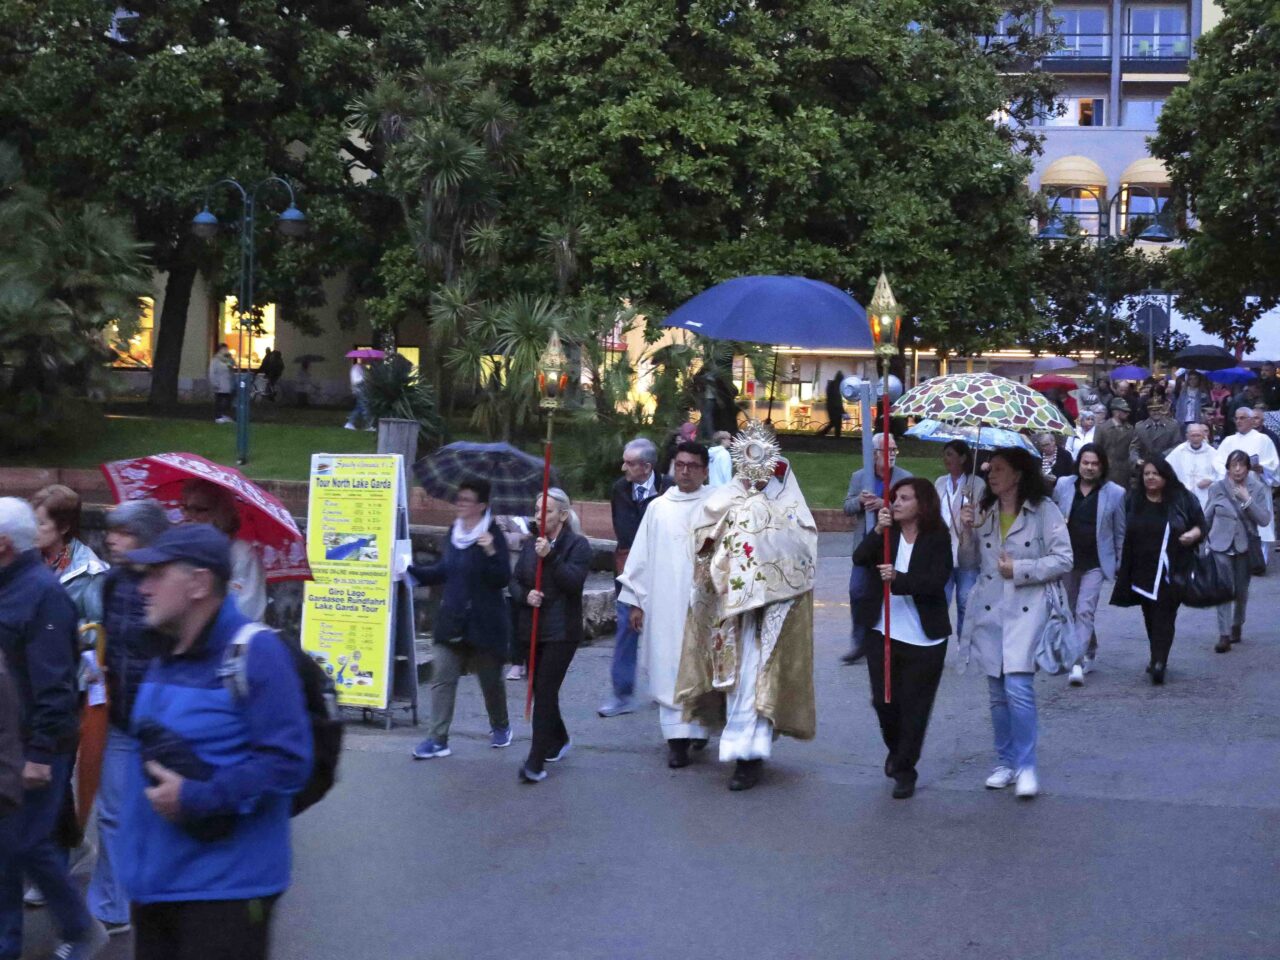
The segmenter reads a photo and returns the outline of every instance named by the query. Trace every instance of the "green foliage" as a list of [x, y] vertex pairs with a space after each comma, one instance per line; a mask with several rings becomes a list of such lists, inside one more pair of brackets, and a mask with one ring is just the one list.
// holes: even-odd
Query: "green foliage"
[[1175, 187], [1188, 198], [1195, 219], [1184, 231], [1188, 245], [1174, 257], [1181, 293], [1179, 306], [1198, 317], [1205, 329], [1231, 343], [1256, 344], [1250, 333], [1260, 315], [1280, 303], [1280, 148], [1277, 141], [1277, 113], [1280, 109], [1280, 41], [1274, 0], [1222, 0], [1223, 20], [1197, 41], [1195, 58], [1190, 62], [1190, 83], [1172, 92], [1159, 119], [1159, 133], [1152, 141], [1153, 152], [1167, 162]]
[[368, 412], [373, 419], [396, 418], [419, 422], [421, 439], [429, 448], [439, 444], [445, 435], [445, 426], [438, 409], [435, 390], [423, 378], [417, 369], [406, 362], [390, 359], [366, 365], [363, 389]]
[[91, 409], [84, 401], [104, 360], [110, 356], [106, 341], [110, 324], [120, 321], [119, 335], [127, 338], [137, 321], [141, 296], [149, 291], [151, 276], [147, 261], [127, 222], [106, 212], [97, 204], [54, 203], [47, 194], [26, 182], [15, 150], [0, 143], [0, 352], [13, 368], [12, 379], [0, 402], [0, 448], [13, 449], [41, 443], [72, 422], [82, 428]]
[[[1033, 306], [1042, 319], [1042, 326], [1022, 344], [1038, 352], [1069, 355], [1093, 349], [1120, 362], [1133, 361], [1145, 364], [1148, 356], [1147, 336], [1135, 313], [1152, 298], [1142, 296], [1144, 291], [1173, 289], [1168, 256], [1139, 249], [1129, 237], [1100, 242], [1080, 236], [1046, 245]], [[1155, 339], [1155, 358], [1167, 363], [1189, 341], [1184, 334], [1171, 333]], [[1135, 222], [1135, 232], [1143, 227]]]

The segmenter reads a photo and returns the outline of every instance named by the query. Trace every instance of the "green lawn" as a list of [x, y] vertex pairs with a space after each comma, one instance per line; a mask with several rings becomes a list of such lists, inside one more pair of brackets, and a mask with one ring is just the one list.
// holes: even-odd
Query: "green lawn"
[[[107, 461], [138, 457], [166, 451], [193, 452], [219, 463], [235, 463], [235, 425], [218, 425], [205, 418], [160, 417], [146, 413], [141, 409], [115, 412], [86, 430], [73, 444], [59, 449], [50, 448], [8, 459], [8, 465], [93, 468]], [[328, 410], [292, 410], [268, 408], [256, 413], [250, 436], [250, 458], [244, 472], [256, 479], [307, 480], [312, 453], [367, 453], [376, 450], [376, 434], [343, 430], [344, 412]], [[793, 465], [811, 507], [841, 508], [851, 473], [861, 466], [861, 457], [845, 452], [819, 453], [793, 452], [786, 454]], [[904, 440], [898, 465], [918, 476], [934, 478], [941, 472], [940, 446]], [[567, 460], [575, 455], [578, 439], [566, 433], [557, 454]], [[454, 438], [471, 438], [464, 428]], [[531, 452], [540, 453], [540, 445], [530, 445]]]
[[[111, 415], [77, 438], [75, 444], [61, 449], [45, 449], [8, 460], [11, 466], [96, 467], [104, 462], [174, 451], [194, 453], [224, 464], [235, 464], [235, 425], [217, 425], [208, 420], [170, 419], [146, 416]], [[376, 435], [370, 432], [348, 431], [341, 426], [342, 413], [327, 415], [337, 426], [285, 423], [253, 423], [250, 434], [249, 461], [244, 470], [252, 478], [306, 480], [312, 453], [369, 453], [376, 449]]]
[[[851, 474], [862, 466], [862, 456], [853, 457], [841, 454], [795, 452], [785, 455], [793, 466], [810, 508], [825, 507], [842, 508]], [[896, 462], [897, 466], [915, 475], [934, 480], [942, 471], [940, 457], [901, 456]]]

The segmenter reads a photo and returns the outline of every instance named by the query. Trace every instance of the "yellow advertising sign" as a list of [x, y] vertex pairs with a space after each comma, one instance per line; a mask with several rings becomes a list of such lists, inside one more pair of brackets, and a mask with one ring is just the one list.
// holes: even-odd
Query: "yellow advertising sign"
[[391, 654], [395, 581], [393, 576], [396, 524], [402, 490], [400, 457], [396, 455], [339, 455], [317, 454], [312, 457], [307, 530], [307, 553], [314, 579], [306, 585], [301, 631], [303, 648], [334, 679], [341, 705], [378, 709], [387, 708], [391, 689]]

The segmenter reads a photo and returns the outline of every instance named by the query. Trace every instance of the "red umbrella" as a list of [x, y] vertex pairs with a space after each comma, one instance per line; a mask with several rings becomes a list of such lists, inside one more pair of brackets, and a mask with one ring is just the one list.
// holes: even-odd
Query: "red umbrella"
[[1052, 389], [1060, 389], [1066, 391], [1072, 391], [1079, 388], [1080, 383], [1072, 378], [1060, 375], [1047, 375], [1034, 378], [1028, 384], [1032, 389], [1042, 392]]
[[218, 464], [192, 453], [174, 452], [102, 464], [102, 469], [117, 501], [153, 499], [167, 507], [174, 522], [181, 520], [182, 484], [191, 479], [206, 480], [235, 494], [240, 520], [237, 538], [249, 542], [257, 548], [268, 581], [309, 580], [312, 576], [306, 557], [305, 539], [285, 505], [233, 468]]

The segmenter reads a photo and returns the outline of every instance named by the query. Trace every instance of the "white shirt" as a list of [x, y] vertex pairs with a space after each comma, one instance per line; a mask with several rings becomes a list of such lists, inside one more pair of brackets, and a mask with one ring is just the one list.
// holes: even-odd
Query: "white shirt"
[[633, 500], [647, 499], [655, 495], [655, 472], [651, 470], [650, 474], [645, 480], [640, 483], [631, 485], [631, 493]]
[[[905, 595], [891, 594], [889, 607], [891, 639], [917, 646], [930, 646], [942, 643], [947, 638], [931, 639], [926, 636], [914, 599]], [[908, 543], [905, 538], [900, 537], [897, 556], [894, 563], [895, 571], [905, 574], [908, 570], [915, 544]], [[882, 610], [879, 628], [882, 635], [886, 632]]]
[[733, 471], [732, 460], [728, 450], [718, 443], [709, 448], [709, 476], [708, 481], [711, 486], [719, 486], [729, 482], [733, 479]]

